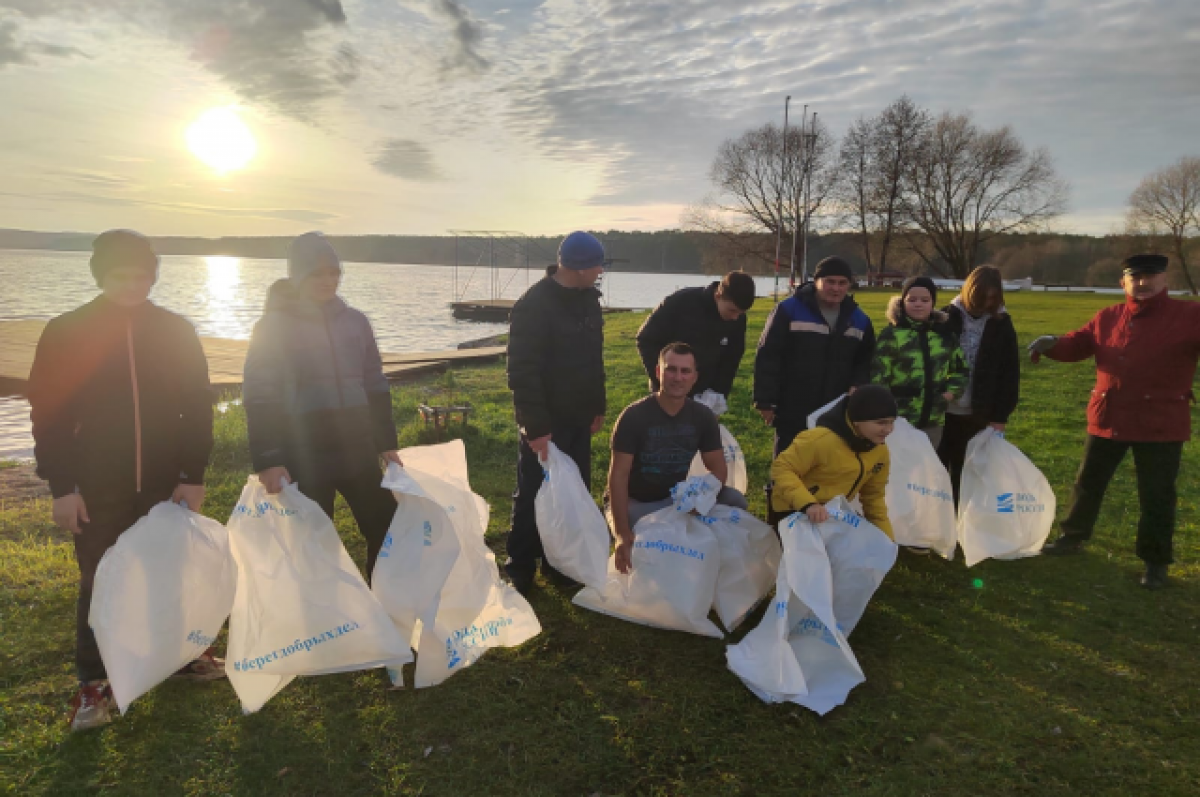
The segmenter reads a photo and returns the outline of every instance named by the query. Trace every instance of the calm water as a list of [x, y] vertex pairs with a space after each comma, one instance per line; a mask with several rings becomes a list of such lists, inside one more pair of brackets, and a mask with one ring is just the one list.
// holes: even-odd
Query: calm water
[[[382, 350], [395, 353], [450, 349], [462, 342], [507, 331], [505, 325], [453, 320], [448, 304], [457, 298], [474, 299], [490, 298], [494, 284], [503, 298], [516, 298], [542, 275], [540, 271], [470, 269], [449, 267], [347, 263], [340, 294], [370, 318]], [[218, 257], [164, 256], [152, 300], [191, 319], [203, 336], [248, 339], [261, 310], [268, 286], [286, 274], [283, 260]], [[0, 250], [0, 319], [49, 319], [89, 301], [97, 292], [87, 266], [89, 254]], [[605, 303], [615, 307], [650, 308], [678, 288], [706, 284], [713, 278], [697, 275], [622, 273], [606, 273], [601, 284]], [[0, 458], [27, 458], [32, 456], [27, 403], [20, 398], [0, 398]], [[759, 295], [770, 293], [773, 279], [759, 279]]]

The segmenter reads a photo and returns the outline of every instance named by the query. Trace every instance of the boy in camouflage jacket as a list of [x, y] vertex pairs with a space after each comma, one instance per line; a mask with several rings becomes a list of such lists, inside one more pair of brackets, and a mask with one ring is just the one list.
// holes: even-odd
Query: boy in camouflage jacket
[[936, 309], [937, 287], [929, 277], [912, 277], [905, 281], [901, 295], [890, 299], [886, 315], [889, 325], [879, 334], [871, 371], [871, 382], [889, 387], [897, 402], [900, 416], [925, 433], [936, 448], [941, 436], [941, 426], [948, 402], [965, 389], [969, 373], [956, 336], [946, 326], [947, 314]]

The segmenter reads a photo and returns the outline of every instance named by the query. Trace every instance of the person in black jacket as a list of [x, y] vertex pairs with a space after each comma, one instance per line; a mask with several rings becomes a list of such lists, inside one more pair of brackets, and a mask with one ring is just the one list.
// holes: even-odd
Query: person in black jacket
[[954, 495], [957, 504], [961, 476], [967, 446], [971, 438], [988, 426], [1002, 432], [1019, 401], [1020, 377], [1020, 356], [1016, 332], [1012, 320], [1003, 305], [1003, 284], [999, 270], [991, 266], [979, 266], [969, 274], [960, 293], [945, 310], [950, 317], [946, 328], [957, 336], [970, 373], [967, 388], [962, 395], [950, 403], [947, 409], [943, 436], [938, 448], [939, 457], [951, 475]]
[[[103, 555], [127, 529], [162, 501], [184, 502], [191, 511], [199, 511], [204, 499], [204, 476], [212, 446], [212, 400], [206, 359], [196, 332], [188, 321], [147, 301], [158, 274], [158, 258], [148, 240], [131, 230], [111, 230], [95, 238], [89, 267], [102, 293], [96, 299], [49, 322], [39, 340], [28, 386], [38, 476], [48, 481], [53, 498], [53, 521], [71, 533], [80, 574], [76, 624], [76, 666], [80, 687], [73, 701], [71, 728], [77, 731], [109, 723], [115, 705], [97, 644], [88, 622], [95, 571]], [[223, 663], [209, 651], [178, 674], [182, 677], [205, 680], [224, 676]]]
[[779, 303], [768, 318], [758, 345], [754, 369], [753, 400], [765, 422], [775, 428], [774, 457], [787, 448], [795, 436], [806, 429], [808, 415], [855, 387], [871, 383], [870, 368], [875, 349], [875, 335], [872, 323], [849, 293], [855, 281], [849, 264], [837, 257], [829, 257], [817, 264], [813, 282], [800, 286], [792, 296]]
[[694, 354], [699, 375], [692, 390], [692, 397], [711, 389], [728, 399], [745, 349], [746, 313], [753, 305], [755, 298], [755, 284], [753, 278], [741, 271], [731, 271], [722, 280], [705, 287], [684, 288], [665, 298], [643, 323], [636, 336], [637, 346], [649, 379], [651, 393], [661, 389], [657, 376], [660, 353], [667, 344], [677, 342], [688, 344]]
[[264, 314], [254, 328], [244, 367], [243, 390], [252, 465], [269, 494], [279, 493], [285, 480], [295, 481], [299, 490], [318, 504], [332, 518], [337, 493], [344, 497], [366, 542], [366, 575], [369, 580], [397, 506], [392, 493], [381, 487], [380, 461], [400, 463], [397, 432], [392, 413], [391, 395], [373, 330], [366, 316], [336, 296], [342, 273], [341, 261], [327, 239], [317, 231], [297, 236], [288, 250], [288, 278], [277, 281], [269, 291]]
[[[511, 527], [507, 541], [508, 559], [504, 567], [515, 588], [524, 594], [532, 588], [539, 558], [544, 556], [535, 518], [534, 499], [544, 479], [541, 461], [546, 455], [550, 441], [574, 460], [586, 485], [591, 481], [591, 438], [603, 425], [606, 405], [602, 312], [595, 283], [603, 272], [605, 256], [601, 242], [589, 233], [574, 231], [560, 244], [557, 269], [528, 289], [512, 309], [507, 354], [507, 374], [519, 431], [518, 483], [513, 496]], [[569, 583], [544, 560], [542, 573], [559, 584]]]

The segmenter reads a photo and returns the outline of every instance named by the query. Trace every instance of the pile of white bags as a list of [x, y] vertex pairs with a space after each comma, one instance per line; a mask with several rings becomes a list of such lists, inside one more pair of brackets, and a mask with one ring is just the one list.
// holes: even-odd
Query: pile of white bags
[[1050, 532], [1056, 514], [1056, 498], [1044, 475], [1022, 452], [1006, 440], [1002, 434], [988, 427], [975, 436], [968, 444], [960, 485], [958, 537], [968, 567], [988, 558], [1013, 559], [1038, 555]]
[[230, 551], [227, 531], [222, 524], [167, 501], [158, 505], [118, 538], [116, 544], [103, 555], [96, 572], [89, 617], [114, 695], [122, 713], [138, 698], [212, 646], [233, 605], [237, 572]]
[[[541, 627], [530, 605], [517, 591], [501, 580], [494, 556], [483, 540], [490, 512], [487, 504], [469, 486], [465, 448], [460, 439], [443, 444], [410, 448], [400, 452], [405, 468], [391, 465], [382, 485], [394, 492], [399, 506], [372, 575], [372, 588], [402, 634], [418, 652], [414, 685], [419, 688], [436, 685], [475, 662], [490, 648], [518, 646], [541, 632]], [[395, 685], [403, 686], [399, 666], [388, 669]]]
[[896, 543], [900, 545], [932, 549], [948, 560], [953, 558], [957, 542], [957, 524], [951, 479], [927, 436], [903, 418], [897, 418], [894, 430], [886, 440], [890, 458], [890, 467], [885, 499]]
[[238, 570], [237, 590], [230, 621], [226, 672], [247, 714], [258, 710], [296, 676], [345, 672], [411, 661], [411, 652], [346, 552], [331, 521], [317, 504], [303, 495], [294, 484], [288, 484], [278, 495], [269, 495], [257, 477], [251, 475], [228, 524], [230, 544]]
[[664, 629], [679, 630], [719, 638], [724, 634], [707, 616], [715, 607], [723, 624], [731, 631], [770, 590], [780, 549], [771, 528], [747, 512], [714, 504], [721, 485], [713, 475], [704, 475], [679, 484], [673, 491], [674, 504], [644, 517], [633, 529], [632, 571], [625, 575], [616, 570], [615, 556], [609, 560], [607, 581], [603, 589], [585, 588], [574, 598], [574, 604], [605, 614]]
[[535, 499], [536, 522], [545, 557], [555, 569], [586, 586], [602, 589], [606, 579], [606, 564], [609, 554], [611, 535], [606, 521], [583, 481], [575, 462], [552, 442], [548, 446], [547, 459], [541, 463], [546, 477]]
[[845, 701], [851, 689], [866, 679], [846, 639], [861, 618], [871, 597], [895, 561], [897, 547], [882, 531], [849, 509], [841, 496], [825, 504], [830, 520], [816, 525], [797, 512], [781, 524], [783, 559], [779, 569], [774, 607], [740, 643], [727, 648], [728, 667], [764, 702], [794, 702], [823, 715]]
[[[727, 466], [727, 473], [725, 485], [745, 494], [748, 489], [748, 480], [745, 457], [740, 444], [723, 424], [719, 424], [723, 455]], [[718, 417], [726, 412], [728, 407], [724, 396], [711, 390], [707, 390], [695, 397], [695, 401], [709, 408]], [[688, 477], [700, 476], [709, 473], [698, 452], [689, 468]]]

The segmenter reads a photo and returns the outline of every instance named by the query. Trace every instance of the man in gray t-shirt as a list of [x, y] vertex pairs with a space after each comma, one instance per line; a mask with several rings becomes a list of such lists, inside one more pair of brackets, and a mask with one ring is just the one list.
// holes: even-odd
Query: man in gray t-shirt
[[[660, 390], [630, 405], [623, 411], [614, 428], [608, 488], [617, 542], [616, 567], [628, 573], [634, 536], [632, 529], [641, 518], [671, 504], [670, 489], [686, 478], [695, 455], [699, 452], [706, 468], [724, 484], [727, 473], [718, 423], [711, 410], [687, 397], [698, 376], [693, 352], [687, 344], [673, 343], [663, 348], [657, 367]], [[725, 486], [718, 495], [718, 502], [744, 509], [748, 507], [742, 493]]]

